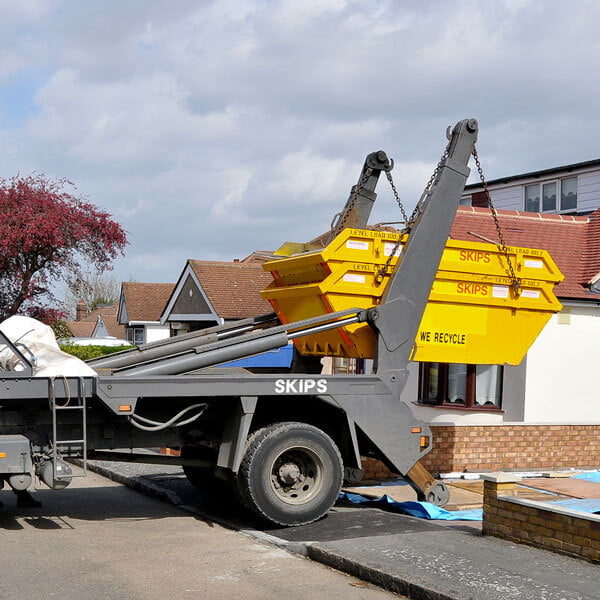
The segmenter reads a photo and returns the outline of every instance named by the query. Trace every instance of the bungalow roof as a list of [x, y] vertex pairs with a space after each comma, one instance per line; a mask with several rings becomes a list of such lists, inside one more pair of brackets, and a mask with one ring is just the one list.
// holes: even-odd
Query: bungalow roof
[[[600, 293], [595, 293], [589, 289], [589, 282], [600, 270], [600, 208], [588, 216], [578, 216], [532, 213], [519, 211], [497, 210], [498, 217], [505, 241], [508, 246], [516, 246], [545, 249], [549, 252], [565, 276], [565, 280], [555, 287], [555, 294], [560, 298], [569, 299], [600, 300]], [[451, 231], [451, 238], [472, 241], [482, 241], [482, 238], [496, 242], [500, 241], [490, 210], [486, 208], [461, 206], [457, 212]]]
[[110, 335], [119, 339], [124, 339], [125, 328], [117, 322], [118, 307], [118, 303], [109, 306], [97, 308], [78, 321], [66, 322], [74, 337], [91, 337], [94, 330], [99, 319], [102, 319]]
[[188, 263], [218, 316], [224, 319], [239, 319], [273, 312], [270, 304], [261, 298], [260, 293], [272, 280], [272, 276], [263, 270], [259, 263], [205, 261], [189, 259]]
[[122, 290], [121, 303], [124, 303], [125, 312], [121, 307], [121, 322], [158, 322], [165, 307], [175, 287], [175, 283], [152, 283], [122, 282]]

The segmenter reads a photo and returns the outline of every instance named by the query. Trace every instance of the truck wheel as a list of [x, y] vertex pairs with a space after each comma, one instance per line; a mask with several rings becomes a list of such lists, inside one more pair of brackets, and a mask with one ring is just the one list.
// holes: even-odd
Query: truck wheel
[[343, 468], [341, 456], [333, 440], [321, 430], [313, 426], [297, 422], [287, 422], [269, 426], [255, 432], [249, 437], [237, 477], [239, 496], [245, 506], [262, 517], [278, 525], [289, 526], [309, 523], [322, 517], [333, 505], [337, 499], [342, 486]]

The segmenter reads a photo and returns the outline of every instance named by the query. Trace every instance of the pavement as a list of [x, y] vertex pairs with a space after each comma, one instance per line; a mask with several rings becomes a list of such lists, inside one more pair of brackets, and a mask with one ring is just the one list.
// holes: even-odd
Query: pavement
[[[270, 528], [240, 509], [230, 497], [219, 490], [198, 491], [190, 485], [179, 467], [109, 462], [90, 462], [92, 470], [143, 493], [159, 497], [208, 522], [214, 522], [319, 562], [414, 600], [498, 600], [517, 599], [578, 600], [597, 599], [600, 567], [584, 561], [482, 535], [480, 521], [429, 521], [370, 506], [338, 503], [322, 520], [308, 525], [291, 528]], [[577, 495], [583, 492], [600, 494], [600, 484], [575, 480], [543, 478], [543, 489], [530, 485], [533, 480], [523, 480], [524, 491], [535, 498], [593, 497]], [[481, 481], [458, 481], [451, 483], [451, 509], [481, 507]], [[375, 485], [347, 489], [374, 497], [387, 494], [397, 500], [415, 500], [414, 493], [408, 486], [397, 484], [381, 486]]]

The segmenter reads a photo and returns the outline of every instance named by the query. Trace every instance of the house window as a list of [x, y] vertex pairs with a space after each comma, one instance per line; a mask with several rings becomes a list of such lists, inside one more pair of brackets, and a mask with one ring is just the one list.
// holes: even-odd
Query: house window
[[550, 182], [542, 185], [542, 208], [543, 212], [552, 211], [556, 211], [556, 202], [557, 196], [556, 192], [557, 186], [557, 182]]
[[534, 185], [529, 185], [525, 186], [525, 211], [530, 212], [539, 212], [540, 188], [539, 183]]
[[[524, 207], [526, 212], [560, 212], [573, 211], [577, 209], [577, 176], [549, 182], [541, 184], [524, 185]], [[560, 204], [557, 202], [560, 197]]]
[[365, 363], [364, 359], [357, 358], [357, 359], [341, 357], [334, 357], [332, 365], [332, 374], [365, 374]]
[[126, 330], [126, 339], [133, 345], [140, 345], [145, 343], [145, 332], [144, 327], [128, 327]]
[[577, 178], [575, 177], [561, 180], [561, 211], [570, 210], [577, 210]]
[[484, 409], [500, 409], [502, 402], [502, 389], [503, 367], [495, 365], [450, 364], [444, 363], [421, 363], [419, 373], [419, 403], [432, 405]]

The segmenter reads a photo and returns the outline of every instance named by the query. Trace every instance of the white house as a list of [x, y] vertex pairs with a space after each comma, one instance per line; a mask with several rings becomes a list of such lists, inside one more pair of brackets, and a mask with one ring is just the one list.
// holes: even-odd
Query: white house
[[[566, 278], [553, 290], [563, 305], [562, 311], [554, 315], [536, 340], [519, 366], [501, 366], [450, 365], [423, 363], [412, 365], [411, 377], [403, 395], [417, 416], [433, 426], [434, 449], [424, 462], [434, 471], [481, 470], [504, 468], [531, 468], [600, 467], [600, 395], [595, 387], [595, 369], [600, 357], [596, 337], [600, 331], [600, 209], [585, 216], [549, 214], [499, 210], [499, 219], [507, 245], [547, 249]], [[451, 232], [452, 238], [474, 241], [499, 240], [490, 209], [463, 206], [459, 209]]]

